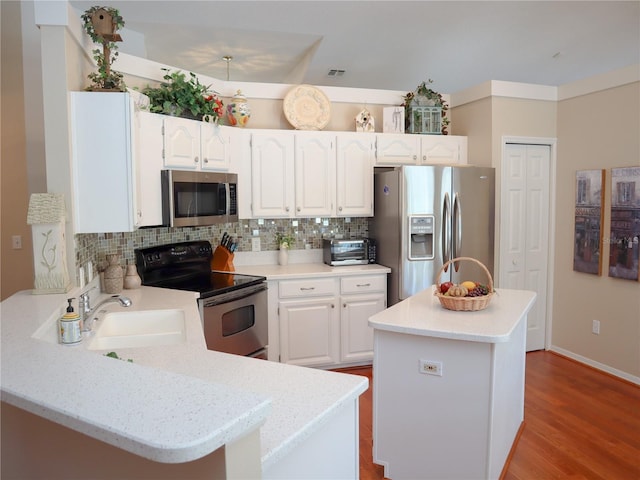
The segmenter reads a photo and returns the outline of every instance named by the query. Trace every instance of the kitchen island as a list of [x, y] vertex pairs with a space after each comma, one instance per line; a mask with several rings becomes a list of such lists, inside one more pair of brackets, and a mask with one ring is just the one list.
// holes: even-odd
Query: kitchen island
[[[79, 296], [78, 288], [65, 295], [32, 295], [30, 291], [20, 292], [2, 302], [2, 478], [134, 478], [144, 476], [157, 478], [299, 478], [318, 473], [330, 477], [338, 471], [349, 478], [358, 476], [358, 396], [367, 389], [367, 377], [315, 370], [206, 350], [195, 293], [149, 287], [121, 292], [131, 298], [133, 305], [126, 310], [115, 303], [104, 304], [105, 312], [176, 309], [184, 310], [186, 338], [181, 344], [115, 349], [119, 357], [130, 362], [105, 357], [106, 351], [88, 349], [92, 336], [99, 332], [101, 319], [94, 322], [94, 333], [75, 346], [57, 344], [57, 321], [68, 298]], [[93, 304], [107, 296], [99, 293]]]
[[470, 478], [498, 479], [523, 421], [526, 325], [526, 317], [535, 300], [535, 292], [518, 290], [498, 290], [485, 310], [473, 312], [457, 312], [444, 309], [431, 289], [427, 289], [371, 317], [369, 323], [374, 329], [374, 380], [373, 392], [374, 414], [373, 424], [374, 462], [384, 466], [385, 477], [393, 479], [451, 479]]

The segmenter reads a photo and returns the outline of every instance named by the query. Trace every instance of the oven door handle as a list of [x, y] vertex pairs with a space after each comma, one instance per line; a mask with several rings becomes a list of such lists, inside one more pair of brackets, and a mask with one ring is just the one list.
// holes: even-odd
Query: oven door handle
[[202, 299], [203, 307], [209, 307], [243, 299], [250, 296], [267, 289], [267, 284], [264, 282], [259, 284], [242, 288], [229, 292]]

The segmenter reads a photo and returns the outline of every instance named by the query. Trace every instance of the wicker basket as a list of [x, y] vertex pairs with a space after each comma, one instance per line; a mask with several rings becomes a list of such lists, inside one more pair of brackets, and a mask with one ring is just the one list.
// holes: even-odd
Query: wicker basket
[[[469, 257], [457, 257], [446, 262], [440, 269], [436, 277], [436, 289], [434, 294], [439, 300], [442, 306], [447, 309], [457, 311], [478, 311], [486, 308], [494, 294], [493, 283], [492, 277], [486, 266], [476, 259]], [[488, 284], [489, 294], [477, 297], [456, 297], [446, 296], [439, 292], [440, 276], [448, 265], [458, 261], [471, 261], [477, 263], [485, 272], [488, 279]]]

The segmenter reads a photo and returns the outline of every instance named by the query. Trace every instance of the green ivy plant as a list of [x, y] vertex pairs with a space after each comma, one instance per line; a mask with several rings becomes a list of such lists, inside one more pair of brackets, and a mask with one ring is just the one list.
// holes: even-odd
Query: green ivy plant
[[98, 48], [92, 50], [93, 57], [98, 67], [98, 72], [93, 72], [87, 76], [93, 83], [85, 90], [94, 91], [107, 90], [122, 91], [126, 91], [126, 87], [122, 73], [110, 70], [111, 65], [116, 59], [118, 54], [116, 41], [106, 39], [96, 33], [92, 20], [92, 15], [99, 10], [103, 9], [111, 15], [114, 25], [114, 31], [121, 29], [125, 24], [124, 20], [117, 9], [109, 7], [94, 6], [87, 10], [81, 17], [83, 21], [83, 27], [86, 32], [94, 43], [102, 45], [102, 51]]
[[412, 92], [408, 92], [403, 98], [403, 106], [407, 109], [418, 102], [418, 98], [421, 98], [432, 101], [434, 106], [441, 107], [442, 109], [442, 133], [447, 134], [447, 128], [450, 122], [446, 115], [449, 108], [442, 95], [429, 87], [433, 82], [432, 78], [419, 84], [417, 88]]
[[216, 93], [211, 91], [209, 86], [202, 85], [194, 72], [189, 72], [189, 78], [182, 71], [172, 71], [162, 68], [166, 73], [162, 76], [165, 81], [156, 87], [147, 86], [141, 92], [150, 98], [150, 111], [156, 113], [194, 118], [200, 120], [206, 114], [218, 119], [224, 114], [223, 103]]

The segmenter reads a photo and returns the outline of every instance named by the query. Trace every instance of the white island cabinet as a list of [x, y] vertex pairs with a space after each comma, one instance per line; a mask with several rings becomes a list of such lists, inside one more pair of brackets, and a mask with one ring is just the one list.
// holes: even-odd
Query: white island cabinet
[[374, 330], [373, 460], [385, 468], [385, 477], [392, 479], [498, 479], [523, 421], [526, 319], [535, 299], [535, 292], [516, 290], [499, 290], [485, 310], [474, 312], [457, 312], [443, 309], [431, 289], [427, 289], [371, 317], [369, 322]]

